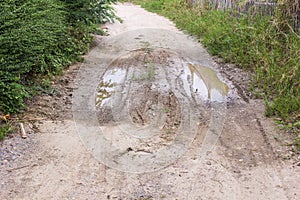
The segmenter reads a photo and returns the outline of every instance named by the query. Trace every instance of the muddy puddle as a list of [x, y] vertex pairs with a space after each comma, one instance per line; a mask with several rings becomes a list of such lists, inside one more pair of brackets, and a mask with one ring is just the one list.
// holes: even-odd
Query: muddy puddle
[[[155, 47], [143, 47], [124, 52], [109, 62], [95, 86], [94, 98], [85, 103], [78, 100], [78, 105], [86, 106], [91, 104], [96, 109], [77, 116], [81, 139], [86, 142], [88, 147], [99, 160], [106, 165], [119, 170], [137, 173], [155, 171], [163, 168], [181, 157], [187, 151], [197, 134], [202, 134], [204, 139], [199, 156], [212, 149], [221, 133], [226, 111], [224, 106], [229, 92], [229, 88], [212, 69], [184, 57], [182, 53], [165, 48]], [[91, 82], [85, 86], [90, 87]]]
[[228, 95], [229, 91], [229, 87], [223, 82], [219, 79], [216, 72], [210, 68], [199, 65], [195, 65], [188, 63], [187, 62], [187, 66], [188, 67], [184, 66], [184, 69], [189, 69], [189, 70], [184, 78], [186, 77], [187, 78], [191, 77], [190, 80], [189, 86], [193, 86], [192, 87], [197, 94], [198, 92], [202, 98], [203, 96], [205, 100], [213, 101], [217, 101], [221, 102], [225, 100]]
[[[208, 67], [190, 63], [172, 52], [160, 49], [156, 50], [144, 49], [138, 49], [140, 50], [135, 50], [113, 61], [108, 69], [104, 74], [97, 88], [96, 95], [96, 107], [100, 109], [112, 103], [113, 95], [121, 90], [122, 93], [126, 92], [126, 87], [134, 87], [132, 89], [143, 93], [136, 93], [135, 96], [146, 96], [151, 99], [151, 96], [158, 96], [158, 94], [166, 94], [174, 89], [178, 90], [186, 96], [186, 97], [195, 98], [203, 102], [208, 101], [214, 101], [221, 102], [225, 101], [229, 91], [227, 84], [220, 80], [214, 70]], [[148, 91], [151, 90], [153, 94], [149, 94], [145, 91], [139, 91], [140, 88], [147, 88]]]
[[[160, 36], [151, 37], [158, 31], [148, 29], [125, 33], [107, 40], [104, 46], [99, 47], [99, 51], [94, 52], [98, 60], [93, 60], [86, 68], [82, 69], [82, 73], [78, 79], [80, 86], [74, 102], [75, 118], [81, 139], [96, 158], [107, 166], [125, 172], [140, 173], [157, 171], [173, 163], [187, 153], [195, 138], [200, 138], [201, 145], [197, 150], [197, 155], [202, 159], [215, 147], [222, 132], [227, 116], [227, 103], [235, 98], [234, 88], [230, 84], [230, 89], [212, 68], [216, 65], [203, 50], [193, 43], [189, 43], [179, 35], [159, 30]], [[137, 35], [143, 39], [143, 43], [136, 39]], [[188, 44], [189, 48], [184, 48]]]
[[120, 147], [132, 151], [153, 153], [158, 146], [167, 146], [179, 137], [190, 137], [196, 133], [200, 125], [205, 125], [209, 121], [211, 113], [210, 102], [224, 102], [229, 92], [229, 87], [222, 81], [218, 77], [215, 71], [207, 67], [191, 63], [174, 53], [164, 49], [137, 49], [114, 60], [110, 65], [102, 77], [96, 91], [95, 104], [97, 108], [99, 122], [105, 136], [110, 141]]
[[125, 77], [126, 73], [126, 71], [122, 69], [116, 69], [108, 71], [102, 79], [98, 86], [97, 90], [96, 101], [96, 107], [103, 107], [105, 103], [109, 101], [110, 98], [114, 92], [114, 88], [119, 85], [121, 84]]

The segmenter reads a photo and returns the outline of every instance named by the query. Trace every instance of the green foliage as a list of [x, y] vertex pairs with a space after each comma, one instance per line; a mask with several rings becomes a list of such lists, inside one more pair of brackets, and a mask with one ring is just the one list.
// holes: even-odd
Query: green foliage
[[291, 21], [289, 10], [291, 10], [286, 3], [277, 9], [274, 16], [248, 15], [236, 17], [230, 13], [205, 8], [193, 7], [188, 6], [185, 0], [133, 0], [132, 2], [140, 4], [150, 11], [156, 12], [169, 18], [175, 22], [178, 27], [198, 37], [199, 39], [212, 55], [216, 55], [223, 58], [224, 62], [229, 62], [234, 63], [240, 67], [248, 70], [254, 74], [253, 85], [261, 91], [258, 94], [266, 100], [266, 116], [275, 116], [280, 119], [283, 124], [300, 124], [300, 31], [295, 32], [290, 25]]
[[[49, 78], [62, 72], [63, 68], [78, 60], [83, 60], [79, 56], [87, 52], [94, 38], [90, 34], [91, 31], [101, 32], [96, 24], [107, 22], [112, 22], [116, 16], [110, 4], [116, 2], [116, 0], [2, 0], [0, 4], [0, 105], [0, 115], [10, 113], [19, 112], [21, 108], [25, 107], [25, 100], [31, 96], [43, 92], [50, 94], [54, 94], [58, 92], [49, 85]], [[0, 123], [0, 139], [11, 130], [9, 124]]]
[[299, 137], [297, 138], [296, 138], [294, 146], [295, 145], [296, 146], [296, 150], [299, 151], [300, 151], [300, 137]]
[[12, 133], [14, 129], [8, 122], [0, 122], [0, 140], [4, 138], [5, 136], [6, 135]]
[[69, 22], [73, 23], [77, 24], [75, 23], [81, 22], [88, 25], [94, 24], [98, 24], [108, 22], [113, 22], [116, 17], [116, 16], [112, 7], [111, 4], [117, 2], [117, 0], [60, 0], [65, 3], [66, 7], [66, 11], [68, 12], [68, 18]]
[[29, 96], [28, 90], [26, 88], [30, 80], [37, 78], [41, 75], [52, 73], [58, 73], [62, 71], [62, 66], [71, 63], [72, 49], [72, 43], [69, 39], [67, 33], [67, 27], [65, 24], [64, 12], [62, 10], [62, 5], [54, 0], [45, 0], [41, 1], [35, 0], [26, 1], [14, 0], [7, 0], [1, 3], [0, 28], [0, 75], [1, 79], [0, 84], [0, 109], [8, 114], [17, 111], [19, 108], [24, 106], [23, 99]]
[[116, 0], [76, 0], [2, 0], [0, 6], [0, 100], [0, 112], [9, 113], [17, 112], [21, 108], [25, 106], [24, 100], [39, 91], [46, 91], [39, 88], [43, 88], [43, 80], [50, 75], [60, 74], [64, 67], [81, 58], [77, 57], [87, 52], [94, 38], [89, 34], [91, 30], [96, 30], [95, 23], [103, 23], [107, 21], [113, 21], [115, 15], [110, 4]]
[[1, 92], [0, 101], [0, 108], [7, 113], [11, 113], [17, 111], [18, 111], [19, 107], [24, 107], [24, 99], [28, 97], [29, 97], [29, 95], [24, 86], [14, 81], [18, 81], [18, 79], [11, 81], [7, 81], [3, 78], [0, 82], [0, 94]]

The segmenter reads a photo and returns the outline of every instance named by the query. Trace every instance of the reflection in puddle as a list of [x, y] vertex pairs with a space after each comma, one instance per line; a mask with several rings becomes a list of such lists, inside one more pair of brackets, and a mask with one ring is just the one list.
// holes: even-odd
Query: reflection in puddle
[[[129, 82], [134, 91], [141, 87], [145, 87], [148, 83], [152, 89], [156, 88], [157, 92], [162, 94], [166, 93], [169, 89], [173, 90], [182, 91], [184, 90], [185, 96], [191, 100], [191, 97], [200, 96], [202, 100], [208, 100], [214, 102], [224, 102], [229, 92], [229, 87], [219, 79], [216, 72], [210, 68], [195, 64], [192, 64], [182, 59], [171, 58], [168, 56], [162, 56], [169, 59], [165, 59], [159, 58], [163, 54], [153, 55], [155, 52], [149, 55], [144, 53], [144, 50], [137, 54], [135, 50], [134, 55], [140, 58], [142, 53], [144, 60], [130, 60], [131, 57], [127, 55], [113, 65], [113, 67], [106, 71], [103, 76], [101, 81], [98, 86], [96, 96], [96, 107], [100, 108], [109, 102], [115, 92], [123, 92], [128, 91], [118, 87], [127, 87]], [[151, 60], [146, 62], [146, 54]], [[183, 84], [178, 85], [176, 84], [180, 82]], [[131, 64], [135, 61], [135, 65]], [[117, 66], [118, 62], [120, 67]], [[165, 61], [163, 62], [157, 62], [159, 61]]]
[[116, 86], [124, 81], [126, 73], [126, 70], [122, 69], [114, 69], [106, 72], [103, 77], [97, 88], [96, 99], [96, 107], [101, 107], [107, 102], [114, 92]]
[[218, 78], [217, 73], [213, 70], [209, 68], [201, 66], [202, 65], [196, 65], [188, 64], [188, 66], [191, 76], [191, 84], [193, 89], [195, 93], [200, 93], [200, 95], [206, 99], [208, 99], [211, 101], [224, 101], [229, 91], [229, 87], [223, 82]]

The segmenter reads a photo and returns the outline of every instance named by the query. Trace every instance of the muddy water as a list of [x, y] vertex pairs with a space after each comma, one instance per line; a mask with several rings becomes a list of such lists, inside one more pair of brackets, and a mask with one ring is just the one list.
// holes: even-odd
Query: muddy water
[[204, 92], [206, 93], [201, 95], [206, 97], [205, 98], [210, 100], [213, 101], [224, 101], [226, 98], [229, 92], [229, 88], [226, 83], [222, 82], [218, 77], [216, 72], [210, 68], [199, 65], [193, 65], [189, 63], [188, 62], [188, 67], [190, 71], [190, 76], [192, 77], [192, 81], [193, 87], [194, 88], [196, 92], [200, 92], [206, 91]]
[[101, 107], [106, 103], [108, 102], [114, 92], [114, 88], [122, 82], [126, 73], [127, 72], [121, 69], [113, 69], [115, 70], [111, 70], [105, 74], [102, 79], [98, 86], [96, 98], [96, 107]]
[[[190, 63], [181, 58], [183, 60], [179, 60], [172, 53], [165, 50], [161, 50], [151, 51], [142, 49], [138, 51], [130, 52], [129, 54], [115, 60], [103, 76], [98, 86], [96, 96], [96, 107], [100, 108], [107, 104], [111, 103], [112, 96], [120, 86], [127, 87], [129, 82], [134, 82], [140, 85], [146, 84], [151, 85], [150, 90], [156, 89], [158, 93], [164, 93], [168, 90], [170, 90], [159, 75], [160, 67], [167, 67], [172, 68], [177, 71], [171, 75], [170, 80], [177, 80], [182, 83], [182, 86], [186, 95], [190, 97], [194, 96], [198, 97], [202, 100], [211, 101], [218, 101], [220, 102], [225, 101], [229, 91], [228, 85], [219, 79], [216, 72], [210, 68], [195, 64]], [[162, 57], [156, 57], [157, 55], [161, 55], [165, 56], [162, 62]], [[174, 64], [179, 62], [180, 64], [175, 66]], [[164, 66], [159, 66], [164, 62]], [[138, 96], [142, 94], [134, 94]], [[143, 56], [143, 59], [138, 59]]]
[[[115, 161], [120, 162], [135, 159], [135, 163], [141, 163], [142, 166], [146, 159], [148, 163], [152, 163], [150, 156], [165, 156], [173, 151], [177, 155], [181, 155], [178, 149], [185, 149], [196, 134], [200, 124], [205, 124], [211, 119], [211, 108], [210, 106], [212, 102], [224, 102], [228, 94], [229, 88], [226, 84], [219, 79], [215, 71], [209, 68], [196, 63], [191, 63], [176, 53], [168, 50], [159, 48], [155, 49], [144, 48], [134, 50], [113, 60], [102, 77], [96, 91], [95, 100], [95, 104], [97, 108], [99, 123], [103, 131], [104, 138], [122, 150], [115, 155]], [[172, 145], [173, 141], [178, 141], [176, 148], [166, 152], [157, 150]], [[136, 159], [137, 155], [142, 159]]]

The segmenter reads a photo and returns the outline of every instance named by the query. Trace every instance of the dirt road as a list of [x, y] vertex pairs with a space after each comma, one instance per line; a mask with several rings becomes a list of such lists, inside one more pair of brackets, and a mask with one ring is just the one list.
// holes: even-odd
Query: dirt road
[[191, 37], [176, 29], [169, 20], [130, 4], [117, 4], [116, 9], [118, 14], [125, 22], [107, 25], [110, 36], [96, 36], [97, 45], [86, 57], [86, 62], [78, 65], [71, 66], [60, 79], [53, 83], [59, 92], [49, 95], [37, 97], [25, 117], [28, 132], [32, 132], [27, 140], [19, 140], [14, 137], [3, 142], [1, 148], [11, 152], [21, 150], [16, 159], [7, 159], [1, 162], [0, 180], [0, 199], [192, 199], [300, 199], [300, 168], [297, 163], [282, 160], [282, 153], [286, 150], [275, 139], [281, 136], [271, 120], [264, 117], [264, 108], [262, 100], [253, 100], [247, 90], [250, 78], [245, 72], [228, 65], [220, 65]]

